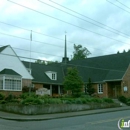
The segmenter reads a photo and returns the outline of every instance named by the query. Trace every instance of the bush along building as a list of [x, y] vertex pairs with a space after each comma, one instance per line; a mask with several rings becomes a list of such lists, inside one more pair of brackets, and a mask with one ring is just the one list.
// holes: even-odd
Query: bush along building
[[66, 72], [68, 67], [76, 67], [78, 71], [80, 76], [84, 82], [84, 86], [88, 83], [88, 79], [91, 78], [92, 86], [95, 90], [95, 93], [100, 97], [104, 97], [117, 98], [117, 97], [122, 95], [128, 97], [129, 97], [130, 93], [130, 52], [121, 53], [115, 54], [96, 57], [89, 58], [81, 60], [73, 60], [69, 61], [67, 54], [66, 35], [65, 38], [65, 49], [64, 56], [61, 63], [55, 63], [47, 65], [45, 65], [37, 63], [31, 63], [31, 69], [30, 71], [29, 69], [29, 65], [30, 63], [25, 61], [20, 61], [13, 49], [9, 46], [5, 46], [0, 48], [0, 92], [8, 93], [10, 92], [18, 94], [18, 93], [22, 93], [22, 87], [29, 87], [32, 83], [36, 90], [37, 89], [42, 88], [46, 88], [50, 90], [50, 95], [60, 95], [64, 93], [63, 86], [64, 76], [65, 78]]

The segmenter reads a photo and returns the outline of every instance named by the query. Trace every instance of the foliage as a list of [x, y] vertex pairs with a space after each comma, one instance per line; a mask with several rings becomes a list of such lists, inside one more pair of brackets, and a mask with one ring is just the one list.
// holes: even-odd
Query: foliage
[[0, 100], [0, 104], [5, 104], [8, 103], [4, 100]]
[[0, 94], [0, 100], [3, 100], [5, 97], [5, 95], [1, 93]]
[[35, 61], [36, 62], [34, 63], [45, 64], [47, 63], [43, 60], [42, 60], [39, 59]]
[[88, 81], [87, 85], [85, 89], [88, 94], [90, 95], [94, 94], [95, 90], [92, 86], [91, 78], [89, 78]]
[[126, 104], [130, 106], [130, 98], [127, 98]]
[[82, 45], [77, 45], [77, 47], [74, 43], [74, 49], [73, 56], [72, 60], [84, 59], [88, 57], [87, 56], [91, 54], [89, 50], [85, 47], [83, 49]]
[[[29, 92], [29, 87], [25, 86], [22, 88], [22, 92], [25, 93]], [[31, 88], [31, 92], [35, 92], [36, 91], [35, 87], [33, 88]]]
[[42, 100], [41, 100], [37, 98], [32, 97], [28, 97], [22, 101], [22, 104], [27, 105], [31, 105], [29, 104], [33, 105], [37, 105], [42, 104]]
[[107, 103], [113, 103], [114, 101], [112, 99], [108, 98], [103, 98], [103, 101]]
[[43, 64], [44, 65], [48, 65], [54, 63], [60, 63], [57, 61], [47, 61], [38, 59], [38, 60], [35, 61], [35, 63]]
[[16, 96], [12, 94], [10, 94], [4, 99], [8, 102], [10, 102], [14, 99], [16, 99]]
[[19, 96], [21, 99], [25, 99], [29, 97], [37, 98], [38, 97], [35, 93], [31, 92], [30, 94], [28, 93], [23, 93]]
[[[113, 103], [113, 100], [108, 98], [95, 98], [91, 97], [88, 95], [81, 96], [77, 98], [73, 96], [74, 97], [64, 97], [54, 98], [46, 96], [38, 96], [34, 93], [31, 93], [29, 96], [29, 93], [24, 93], [20, 95], [19, 98], [16, 98], [14, 95], [10, 94], [4, 99], [2, 100], [0, 100], [0, 104], [4, 104], [8, 103], [15, 104], [17, 103], [25, 105], [34, 105], [49, 104], [80, 104], [95, 103], [101, 103], [105, 102], [109, 103]], [[129, 98], [126, 100], [128, 105], [130, 105], [130, 98]], [[121, 99], [123, 97], [122, 95]]]
[[43, 100], [44, 104], [62, 104], [63, 103], [61, 99], [53, 98], [46, 98]]
[[127, 101], [127, 98], [123, 96], [119, 96], [121, 97], [118, 97], [118, 100], [124, 103], [128, 102]]
[[66, 75], [63, 83], [64, 87], [65, 90], [70, 91], [71, 91], [72, 96], [76, 97], [80, 97], [81, 95], [81, 93], [82, 89], [81, 91], [83, 84], [83, 83], [80, 76], [78, 74], [78, 70], [75, 68], [68, 68], [67, 73], [67, 75]]
[[102, 103], [104, 101], [102, 99], [96, 98], [91, 98], [91, 102], [98, 103]]

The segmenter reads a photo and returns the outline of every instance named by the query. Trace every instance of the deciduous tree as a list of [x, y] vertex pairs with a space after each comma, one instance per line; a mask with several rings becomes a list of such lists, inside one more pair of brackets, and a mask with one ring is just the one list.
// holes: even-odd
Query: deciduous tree
[[83, 59], [87, 58], [87, 56], [91, 54], [89, 50], [85, 47], [82, 47], [82, 45], [75, 45], [74, 43], [74, 49], [73, 56], [72, 60]]

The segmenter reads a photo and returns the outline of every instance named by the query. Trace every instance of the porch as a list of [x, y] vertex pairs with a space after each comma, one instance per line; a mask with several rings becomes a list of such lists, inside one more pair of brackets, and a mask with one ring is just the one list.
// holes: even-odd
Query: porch
[[48, 84], [44, 84], [43, 87], [48, 89], [49, 91], [50, 89], [50, 96], [52, 96], [56, 97], [63, 94], [63, 86], [59, 85], [54, 85]]
[[121, 82], [122, 81], [115, 81], [111, 82], [107, 82], [107, 86], [108, 90], [107, 93], [109, 98], [117, 98], [122, 95]]

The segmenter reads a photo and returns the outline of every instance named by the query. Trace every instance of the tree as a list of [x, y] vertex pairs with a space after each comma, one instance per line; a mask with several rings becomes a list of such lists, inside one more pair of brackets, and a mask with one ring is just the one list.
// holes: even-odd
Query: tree
[[120, 54], [119, 50], [117, 53], [118, 54]]
[[74, 43], [74, 49], [73, 56], [72, 60], [83, 59], [87, 58], [87, 56], [91, 54], [89, 50], [85, 47], [83, 49], [82, 45], [77, 45], [77, 47]]
[[71, 68], [71, 67], [67, 69], [67, 75], [66, 75], [63, 83], [64, 87], [65, 90], [70, 91], [71, 91], [72, 95], [72, 96], [77, 97], [79, 97], [81, 94], [83, 85], [83, 81], [82, 81], [80, 76], [78, 74], [78, 70], [75, 68]]
[[35, 61], [35, 63], [43, 64], [46, 65], [54, 63], [60, 63], [57, 61], [46, 61], [38, 59], [38, 60]]
[[86, 88], [85, 88], [87, 93], [90, 95], [92, 95], [95, 91], [95, 90], [92, 86], [91, 78], [89, 78], [88, 81]]
[[35, 61], [35, 63], [44, 64], [46, 64], [46, 62], [42, 60], [39, 59]]

